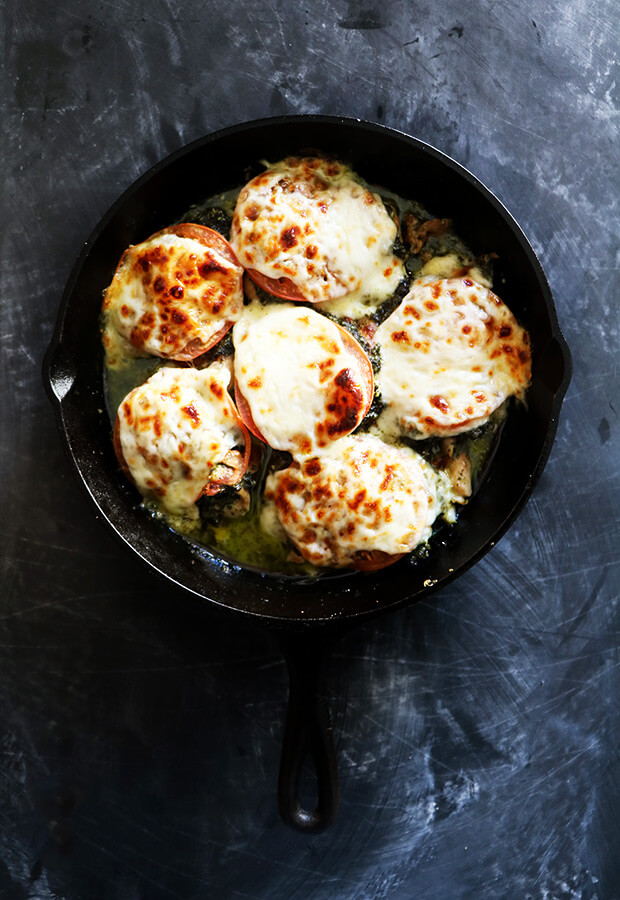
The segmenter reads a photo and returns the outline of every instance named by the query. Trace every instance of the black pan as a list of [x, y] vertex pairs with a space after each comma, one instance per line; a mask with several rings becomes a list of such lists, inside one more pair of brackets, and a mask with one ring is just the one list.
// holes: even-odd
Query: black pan
[[[290, 688], [278, 793], [279, 807], [283, 820], [304, 831], [319, 831], [334, 820], [338, 803], [337, 774], [328, 713], [319, 688], [322, 662], [333, 639], [349, 624], [418, 600], [449, 583], [482, 557], [504, 533], [527, 500], [547, 460], [556, 429], [561, 403], [570, 379], [570, 355], [557, 323], [550, 289], [531, 246], [505, 208], [473, 175], [447, 156], [420, 141], [381, 126], [336, 117], [298, 116], [240, 124], [200, 139], [159, 162], [124, 193], [103, 218], [83, 248], [66, 287], [56, 329], [44, 363], [44, 377], [64, 442], [79, 478], [99, 512], [119, 537], [151, 568], [204, 601], [268, 627], [279, 641], [289, 666]], [[456, 230], [477, 254], [496, 252], [495, 283], [498, 293], [533, 337], [533, 376], [526, 406], [516, 407], [509, 416], [486, 479], [455, 525], [433, 537], [429, 557], [415, 563], [406, 558], [378, 573], [350, 573], [316, 579], [279, 576], [237, 565], [179, 536], [146, 512], [115, 460], [103, 391], [99, 317], [102, 295], [125, 248], [178, 219], [193, 203], [243, 182], [260, 159], [274, 160], [314, 147], [347, 161], [365, 180], [419, 201], [436, 216], [453, 218]], [[318, 799], [316, 809], [305, 809], [299, 798], [300, 773], [306, 757], [314, 761]]]

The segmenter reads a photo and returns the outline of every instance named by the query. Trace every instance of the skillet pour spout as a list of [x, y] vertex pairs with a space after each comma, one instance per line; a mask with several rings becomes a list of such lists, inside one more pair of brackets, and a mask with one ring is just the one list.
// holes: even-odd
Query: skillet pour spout
[[[570, 354], [559, 327], [551, 293], [538, 259], [518, 225], [497, 198], [466, 169], [428, 144], [383, 126], [340, 117], [294, 116], [240, 124], [206, 136], [172, 154], [144, 174], [111, 207], [87, 241], [69, 277], [55, 329], [43, 366], [44, 383], [55, 411], [60, 434], [76, 474], [99, 515], [132, 552], [150, 568], [203, 603], [255, 622], [275, 635], [288, 663], [290, 690], [278, 796], [281, 815], [289, 825], [306, 832], [316, 832], [333, 822], [338, 805], [338, 785], [332, 732], [322, 682], [325, 660], [334, 639], [348, 626], [428, 596], [474, 565], [503, 535], [527, 501], [549, 456], [571, 371]], [[381, 185], [401, 196], [415, 199], [438, 216], [453, 218], [455, 229], [476, 255], [492, 254], [503, 300], [530, 334], [532, 345], [532, 380], [525, 403], [512, 407], [484, 481], [453, 526], [432, 536], [427, 557], [415, 561], [407, 557], [379, 572], [349, 572], [312, 578], [283, 576], [242, 566], [180, 536], [149, 514], [119, 468], [112, 445], [112, 425], [106, 409], [99, 316], [103, 294], [125, 249], [174, 222], [195, 203], [244, 183], [260, 162], [305, 152], [310, 146], [344, 161], [370, 184]], [[317, 803], [301, 798], [305, 761], [316, 766]]]

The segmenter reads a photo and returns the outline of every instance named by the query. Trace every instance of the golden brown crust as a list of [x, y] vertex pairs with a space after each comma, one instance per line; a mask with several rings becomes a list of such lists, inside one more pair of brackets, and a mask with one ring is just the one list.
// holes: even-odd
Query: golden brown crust
[[[213, 496], [221, 491], [224, 486], [237, 484], [243, 477], [249, 467], [252, 450], [251, 436], [230, 394], [226, 393], [229, 408], [234, 421], [241, 431], [243, 436], [243, 452], [236, 450], [230, 450], [219, 464], [212, 469], [210, 478], [202, 491], [202, 495]], [[129, 467], [124, 457], [120, 435], [120, 417], [117, 412], [113, 432], [113, 445], [116, 457], [123, 473], [132, 484], [136, 484]], [[127, 424], [131, 424], [131, 418]]]
[[[114, 310], [117, 329], [140, 351], [179, 361], [190, 361], [205, 353], [219, 342], [233, 326], [236, 315], [230, 318], [231, 310], [242, 302], [242, 268], [229, 242], [216, 231], [193, 223], [182, 223], [158, 231], [139, 244], [130, 246], [122, 255], [104, 301], [104, 309]], [[167, 249], [157, 242], [169, 235], [197, 242], [205, 248], [204, 258], [194, 252], [175, 259]], [[118, 292], [127, 281], [143, 287], [147, 307], [140, 313], [136, 313], [131, 300], [121, 300]], [[187, 298], [197, 293], [200, 297], [194, 309]]]

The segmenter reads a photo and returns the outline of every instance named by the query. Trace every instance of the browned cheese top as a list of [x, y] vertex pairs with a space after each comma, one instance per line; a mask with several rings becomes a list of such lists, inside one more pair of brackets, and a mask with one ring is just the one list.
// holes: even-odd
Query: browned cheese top
[[109, 324], [141, 353], [177, 360], [190, 360], [202, 354], [221, 338], [241, 315], [243, 307], [242, 268], [214, 246], [207, 246], [195, 239], [162, 232], [143, 243], [130, 247], [124, 254], [105, 296], [104, 308]]

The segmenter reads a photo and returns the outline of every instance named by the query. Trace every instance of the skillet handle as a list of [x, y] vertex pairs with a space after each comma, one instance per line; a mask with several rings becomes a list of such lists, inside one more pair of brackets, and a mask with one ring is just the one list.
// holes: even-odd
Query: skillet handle
[[[318, 833], [334, 822], [339, 804], [338, 772], [328, 703], [322, 690], [325, 664], [331, 646], [320, 640], [288, 636], [283, 647], [289, 675], [289, 693], [278, 784], [278, 806], [281, 817], [285, 823], [304, 833]], [[300, 797], [301, 776], [306, 759], [311, 759], [316, 779], [317, 805], [313, 810], [303, 807]]]

